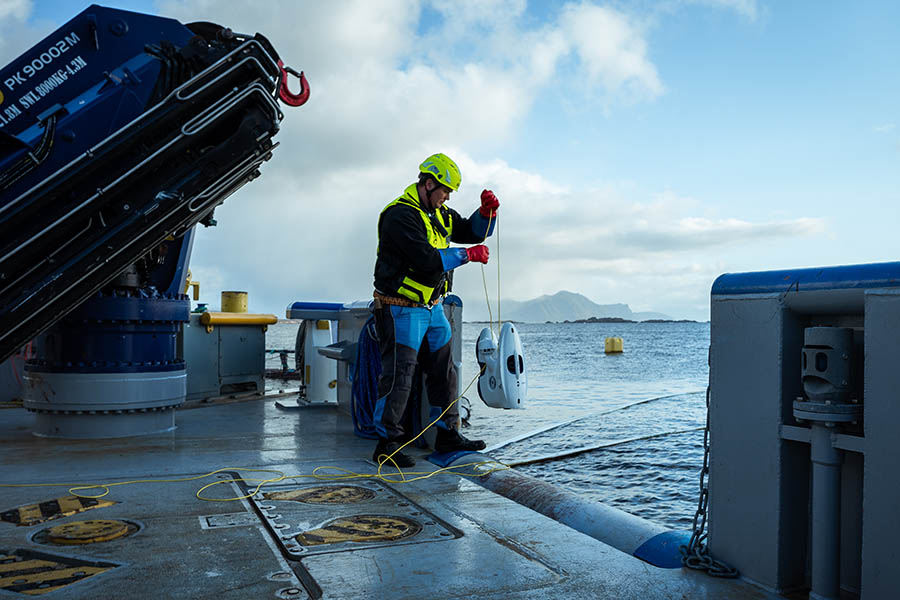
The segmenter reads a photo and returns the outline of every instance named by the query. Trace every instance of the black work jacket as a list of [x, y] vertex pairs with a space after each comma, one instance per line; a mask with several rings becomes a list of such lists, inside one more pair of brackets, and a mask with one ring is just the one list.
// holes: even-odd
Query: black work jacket
[[[439, 249], [429, 242], [428, 233], [420, 210], [421, 204], [414, 184], [407, 188], [403, 195], [383, 210], [379, 218], [378, 227], [379, 242], [374, 272], [374, 286], [379, 293], [398, 297], [397, 291], [405, 277], [410, 277], [435, 290], [429, 301], [449, 291], [452, 280], [451, 273], [444, 271]], [[463, 218], [454, 210], [445, 205], [437, 209], [442, 212], [440, 221], [452, 225], [449, 232], [449, 241], [461, 244], [477, 244], [483, 242], [483, 238], [472, 231], [471, 218]], [[432, 218], [432, 227], [439, 227], [439, 221]]]

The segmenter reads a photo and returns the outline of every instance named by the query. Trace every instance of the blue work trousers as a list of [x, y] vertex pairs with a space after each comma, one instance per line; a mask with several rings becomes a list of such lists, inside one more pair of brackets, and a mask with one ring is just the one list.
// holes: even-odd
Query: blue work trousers
[[[390, 440], [400, 440], [404, 438], [403, 420], [418, 365], [425, 377], [425, 387], [430, 405], [443, 410], [455, 400], [458, 387], [457, 369], [452, 360], [451, 349], [451, 328], [440, 303], [431, 308], [384, 305], [374, 311], [382, 361], [382, 371], [378, 388], [379, 397], [375, 405], [374, 421], [378, 437]], [[436, 426], [442, 428], [457, 429], [459, 421], [457, 405], [453, 405]]]

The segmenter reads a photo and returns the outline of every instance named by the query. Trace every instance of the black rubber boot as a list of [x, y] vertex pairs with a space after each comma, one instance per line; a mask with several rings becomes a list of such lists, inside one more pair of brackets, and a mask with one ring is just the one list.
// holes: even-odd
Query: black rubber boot
[[483, 440], [470, 440], [461, 435], [457, 430], [447, 430], [439, 429], [436, 438], [434, 451], [440, 453], [446, 453], [458, 451], [476, 451], [483, 450], [486, 446]]
[[[394, 453], [397, 449], [401, 447], [401, 444], [393, 440], [380, 439], [373, 454], [373, 460], [377, 463], [382, 463], [386, 466], [394, 466], [394, 464], [402, 468], [407, 468], [415, 465], [415, 459], [401, 452]], [[386, 457], [391, 456], [390, 460]]]

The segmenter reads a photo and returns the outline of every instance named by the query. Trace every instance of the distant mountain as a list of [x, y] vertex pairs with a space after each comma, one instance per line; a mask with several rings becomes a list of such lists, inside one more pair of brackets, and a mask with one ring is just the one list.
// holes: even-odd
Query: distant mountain
[[[566, 291], [561, 291], [553, 295], [545, 295], [526, 301], [503, 300], [499, 316], [505, 321], [532, 322], [541, 323], [549, 321], [554, 322], [571, 321], [596, 317], [613, 317], [636, 321], [655, 319], [668, 320], [672, 318], [662, 313], [652, 312], [633, 312], [627, 304], [597, 304], [580, 294]], [[486, 321], [490, 318], [484, 302], [473, 301], [465, 304], [463, 313], [465, 321]], [[493, 319], [497, 319], [496, 306], [492, 306]]]

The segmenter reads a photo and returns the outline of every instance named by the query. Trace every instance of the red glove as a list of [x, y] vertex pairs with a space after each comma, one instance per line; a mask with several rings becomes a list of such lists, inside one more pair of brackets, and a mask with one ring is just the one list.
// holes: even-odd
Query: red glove
[[481, 206], [480, 211], [481, 215], [487, 218], [493, 217], [496, 215], [496, 211], [499, 207], [499, 201], [493, 192], [485, 189], [481, 194]]
[[487, 246], [483, 245], [476, 245], [466, 249], [467, 257], [470, 262], [479, 262], [485, 264], [488, 262], [489, 254], [489, 250]]

